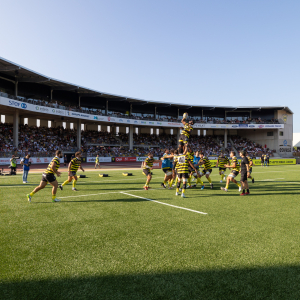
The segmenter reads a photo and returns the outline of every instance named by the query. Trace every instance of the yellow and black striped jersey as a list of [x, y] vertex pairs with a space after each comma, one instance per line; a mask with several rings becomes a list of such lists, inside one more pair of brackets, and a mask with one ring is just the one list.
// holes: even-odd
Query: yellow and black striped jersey
[[240, 168], [240, 164], [236, 157], [237, 156], [233, 156], [231, 161], [231, 165], [234, 165], [232, 164], [236, 163], [236, 167], [231, 169], [233, 170], [231, 171], [235, 171], [239, 172]]
[[249, 167], [251, 171], [253, 164], [252, 158], [249, 156], [247, 156], [247, 158], [249, 162]]
[[144, 162], [143, 169], [148, 169], [153, 167], [153, 165], [154, 159], [152, 158], [147, 157]]
[[175, 160], [177, 172], [177, 174], [189, 173], [188, 167], [189, 165], [189, 158], [185, 155], [178, 155]]
[[44, 173], [49, 174], [54, 174], [53, 170], [52, 169], [52, 163], [55, 162], [56, 164], [56, 172], [60, 166], [60, 159], [56, 156], [55, 156], [50, 163]]
[[73, 172], [77, 172], [78, 169], [81, 165], [81, 159], [76, 157], [71, 160], [71, 164], [70, 171]]
[[225, 157], [219, 156], [218, 159], [218, 167], [221, 168], [225, 168], [225, 165], [229, 163], [229, 159], [228, 158], [224, 156]]
[[187, 123], [186, 124], [185, 122], [184, 127], [181, 132], [181, 134], [182, 134], [188, 137], [188, 138], [190, 137], [190, 133], [193, 129], [193, 127]]
[[210, 161], [207, 157], [204, 157], [199, 161], [205, 163], [203, 164], [204, 166], [204, 170], [207, 170], [213, 168], [211, 167], [211, 163]]
[[186, 155], [191, 162], [193, 163], [194, 159], [194, 152], [187, 152]]
[[178, 165], [177, 159], [178, 155], [174, 155], [173, 164], [173, 169], [176, 169], [177, 171]]

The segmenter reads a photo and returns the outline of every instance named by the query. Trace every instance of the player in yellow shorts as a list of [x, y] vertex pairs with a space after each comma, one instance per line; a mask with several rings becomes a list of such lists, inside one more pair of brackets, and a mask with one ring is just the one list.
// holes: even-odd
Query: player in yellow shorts
[[143, 163], [143, 172], [147, 177], [146, 183], [145, 184], [144, 189], [147, 190], [149, 189], [149, 185], [152, 178], [151, 170], [153, 169], [153, 161], [154, 163], [153, 155], [152, 153], [148, 153], [148, 156]]

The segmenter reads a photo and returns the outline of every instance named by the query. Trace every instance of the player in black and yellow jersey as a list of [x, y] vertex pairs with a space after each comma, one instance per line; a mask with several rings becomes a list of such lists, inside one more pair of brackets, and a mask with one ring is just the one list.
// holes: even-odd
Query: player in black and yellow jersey
[[212, 168], [210, 160], [205, 156], [203, 152], [201, 152], [200, 155], [200, 160], [199, 164], [204, 166], [204, 170], [200, 174], [201, 178], [204, 174], [210, 184], [211, 188], [212, 189], [213, 189], [213, 185], [212, 181], [210, 177], [210, 175], [212, 172]]
[[177, 174], [177, 163], [176, 158], [178, 155], [178, 150], [176, 150], [178, 149], [174, 150], [174, 154], [172, 166], [172, 181], [173, 183], [175, 179], [175, 183], [172, 185], [174, 186], [176, 185], [177, 186], [178, 179]]
[[148, 153], [148, 156], [143, 163], [143, 172], [147, 177], [146, 183], [145, 184], [144, 189], [147, 190], [149, 189], [149, 185], [152, 178], [152, 174], [151, 171], [153, 168], [154, 158], [153, 160], [153, 155], [152, 153]]
[[239, 162], [236, 157], [234, 151], [232, 151], [230, 152], [231, 164], [229, 165], [225, 165], [226, 168], [230, 168], [232, 169], [230, 174], [228, 175], [225, 188], [223, 187], [220, 189], [227, 192], [228, 191], [229, 183], [232, 182], [236, 184], [239, 188], [239, 192], [240, 191], [242, 190], [241, 186], [235, 179], [238, 174], [239, 174], [240, 166]]
[[[188, 148], [188, 153], [187, 151], [186, 155], [193, 165], [194, 161], [194, 153], [191, 147], [190, 146], [186, 147]], [[191, 188], [192, 187], [191, 184], [192, 174], [194, 173], [194, 169], [189, 165], [188, 170], [189, 168], [189, 173], [188, 184], [187, 188]]]
[[60, 160], [62, 157], [62, 153], [60, 150], [56, 150], [56, 155], [52, 160], [45, 171], [44, 172], [39, 186], [37, 187], [29, 194], [27, 196], [28, 201], [31, 202], [31, 200], [34, 194], [46, 187], [47, 183], [49, 182], [52, 186], [52, 202], [59, 202], [60, 200], [56, 198], [56, 194], [58, 186], [58, 183], [55, 176], [56, 174], [59, 178], [62, 172], [58, 172], [58, 170], [60, 166]]
[[253, 161], [250, 155], [248, 153], [247, 158], [249, 162], [249, 168], [250, 176], [247, 178], [252, 179], [252, 183], [254, 183], [254, 176], [253, 178], [252, 173]]
[[[182, 119], [181, 122], [182, 123], [184, 127], [183, 126], [182, 130], [180, 134], [179, 141], [179, 148], [184, 148], [187, 146], [188, 146], [188, 142], [190, 137], [191, 132], [193, 129], [194, 121], [192, 120], [191, 119], [188, 123], [186, 119]], [[183, 149], [184, 152], [185, 149]]]
[[60, 189], [63, 190], [63, 186], [64, 186], [73, 180], [72, 186], [72, 190], [75, 191], [77, 191], [76, 187], [77, 181], [78, 179], [76, 174], [79, 168], [80, 169], [84, 172], [84, 170], [81, 165], [81, 152], [79, 151], [75, 153], [75, 158], [72, 159], [69, 164], [68, 169], [68, 178], [64, 183], [59, 186]]
[[172, 187], [171, 185], [172, 175], [172, 168], [174, 153], [174, 151], [172, 155], [169, 150], [170, 149], [165, 149], [163, 157], [161, 158], [162, 162], [162, 169], [165, 175], [164, 178], [163, 182], [161, 183], [161, 187], [166, 188], [167, 183], [169, 182], [169, 189], [173, 188]]
[[223, 152], [222, 151], [219, 157], [218, 156], [218, 160], [216, 166], [217, 167], [219, 167], [219, 174], [221, 177], [220, 183], [221, 182], [222, 184], [222, 182], [226, 177], [226, 175], [224, 174], [226, 170], [225, 164], [229, 164], [229, 159], [225, 156]]
[[181, 197], [185, 197], [186, 184], [187, 180], [189, 177], [189, 167], [190, 165], [195, 172], [196, 172], [196, 169], [195, 168], [185, 153], [184, 155], [183, 148], [179, 148], [178, 150], [179, 154], [175, 159], [176, 165], [172, 165], [174, 170], [175, 166], [177, 167], [177, 174], [178, 180], [177, 187], [175, 195], [179, 195], [179, 191], [181, 183], [181, 179], [183, 183], [183, 184]]

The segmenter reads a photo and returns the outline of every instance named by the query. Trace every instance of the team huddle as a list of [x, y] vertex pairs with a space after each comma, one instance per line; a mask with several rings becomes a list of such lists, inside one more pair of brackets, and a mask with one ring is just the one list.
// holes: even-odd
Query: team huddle
[[[189, 139], [194, 123], [192, 120], [188, 122], [186, 121], [187, 113], [185, 113], [182, 120], [183, 127], [178, 141], [179, 147], [175, 150], [165, 149], [162, 159], [162, 169], [165, 175], [161, 187], [171, 189], [176, 185], [176, 193], [177, 197], [181, 191], [181, 197], [185, 197], [186, 189], [195, 188], [199, 184], [202, 191], [205, 187], [201, 178], [205, 177], [209, 184], [211, 189], [213, 189], [213, 184], [210, 176], [212, 172], [212, 165], [208, 157], [205, 156], [203, 152], [194, 151], [189, 144]], [[255, 179], [251, 177], [253, 163], [251, 157], [246, 155], [245, 151], [239, 152], [242, 159], [240, 164], [237, 159], [233, 150], [230, 153], [231, 162], [222, 152], [218, 159], [216, 167], [219, 167], [219, 173], [222, 183], [226, 178], [225, 172], [228, 167], [231, 171], [227, 178], [225, 187], [221, 187], [222, 190], [227, 192], [231, 182], [237, 185], [239, 191], [243, 191], [240, 195], [246, 195], [250, 194], [247, 179], [252, 179], [253, 184]], [[77, 191], [76, 187], [77, 179], [77, 173], [78, 169], [84, 170], [81, 165], [81, 152], [76, 152], [74, 157], [70, 162], [68, 166], [68, 179], [59, 186], [56, 176], [60, 177], [61, 173], [58, 170], [60, 166], [60, 160], [62, 157], [62, 151], [57, 150], [55, 156], [42, 175], [40, 185], [27, 195], [28, 202], [31, 202], [32, 197], [39, 191], [45, 188], [48, 183], [52, 186], [52, 202], [58, 202], [61, 200], [56, 197], [58, 187], [63, 191], [64, 186], [72, 182], [72, 191]], [[154, 160], [152, 153], [149, 153], [143, 164], [143, 172], [147, 177], [144, 189], [148, 191], [150, 182], [152, 178], [152, 172]], [[238, 183], [235, 178], [241, 173], [241, 183]], [[97, 155], [95, 169], [99, 164], [99, 158]], [[191, 180], [196, 180], [196, 183], [192, 185]]]

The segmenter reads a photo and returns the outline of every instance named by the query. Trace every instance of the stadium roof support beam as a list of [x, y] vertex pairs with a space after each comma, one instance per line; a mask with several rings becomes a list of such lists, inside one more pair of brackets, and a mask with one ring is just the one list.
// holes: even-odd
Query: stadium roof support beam
[[44, 78], [31, 77], [27, 78], [18, 78], [18, 81], [21, 82], [27, 82], [40, 83], [50, 81], [50, 79], [48, 78]]
[[77, 122], [77, 146], [79, 152], [81, 148], [81, 119], [78, 119]]
[[53, 86], [52, 89], [55, 90], [63, 90], [70, 91], [79, 89], [79, 87], [75, 86]]
[[14, 113], [13, 120], [13, 144], [15, 148], [18, 148], [18, 143], [19, 127], [19, 111], [17, 108]]
[[129, 150], [133, 150], [133, 129], [134, 131], [133, 125], [129, 125]]
[[14, 96], [17, 97], [18, 95], [18, 80], [15, 81], [15, 85]]
[[13, 71], [15, 71], [21, 69], [20, 67], [14, 66], [9, 66], [5, 67], [0, 67], [0, 72]]
[[108, 115], [108, 100], [106, 100], [105, 114], [106, 115]]

